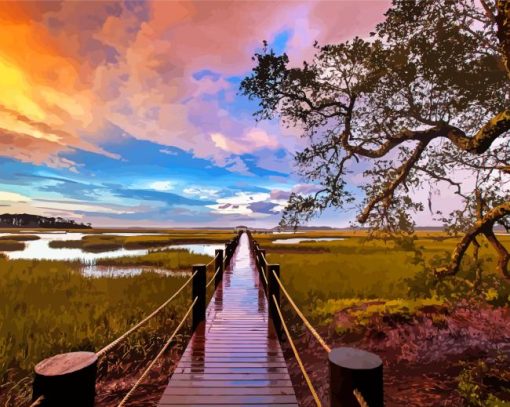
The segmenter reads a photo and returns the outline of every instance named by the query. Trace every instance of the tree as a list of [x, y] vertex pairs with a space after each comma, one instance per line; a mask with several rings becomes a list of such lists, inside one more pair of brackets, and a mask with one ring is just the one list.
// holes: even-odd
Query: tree
[[[510, 201], [510, 112], [508, 104], [510, 95], [510, 7], [504, 0], [492, 5], [484, 0], [480, 6], [471, 1], [394, 0], [384, 22], [378, 25], [369, 41], [358, 38], [343, 43], [316, 47], [314, 60], [298, 68], [290, 67], [287, 54], [277, 55], [265, 45], [264, 50], [253, 57], [257, 65], [241, 84], [242, 93], [259, 101], [260, 110], [254, 114], [258, 120], [279, 117], [286, 125], [299, 127], [310, 145], [296, 155], [297, 170], [305, 180], [321, 184], [321, 189], [313, 195], [292, 194], [283, 215], [281, 224], [295, 226], [310, 219], [328, 207], [345, 208], [355, 203], [358, 208], [357, 222], [368, 226], [373, 233], [412, 234], [414, 229], [413, 213], [425, 210], [425, 203], [413, 198], [413, 192], [425, 186], [429, 188], [428, 208], [431, 212], [439, 198], [438, 185], [447, 185], [453, 189], [465, 207], [448, 214], [436, 213], [450, 230], [464, 233], [448, 264], [435, 270], [440, 276], [457, 274], [462, 259], [470, 245], [478, 245], [477, 237], [483, 235], [499, 254], [498, 270], [509, 279], [509, 254], [493, 232], [497, 224], [509, 229]], [[349, 182], [350, 173], [361, 170], [363, 174], [362, 196]]]

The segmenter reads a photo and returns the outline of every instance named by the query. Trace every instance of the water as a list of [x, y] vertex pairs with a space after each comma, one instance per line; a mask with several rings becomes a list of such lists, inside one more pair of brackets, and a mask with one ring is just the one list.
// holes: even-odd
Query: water
[[346, 240], [343, 238], [288, 238], [284, 239], [278, 239], [273, 241], [273, 243], [280, 244], [294, 244], [309, 241], [335, 241]]
[[[148, 266], [125, 267], [111, 266], [99, 266], [95, 264], [98, 259], [115, 258], [129, 256], [140, 256], [148, 253], [150, 249], [143, 249], [129, 250], [122, 248], [99, 253], [86, 252], [79, 248], [51, 248], [48, 242], [56, 240], [79, 240], [88, 234], [77, 232], [61, 232], [52, 231], [41, 233], [29, 233], [39, 236], [40, 240], [26, 241], [24, 250], [8, 252], [4, 252], [8, 259], [49, 260], [70, 261], [79, 261], [84, 264], [81, 272], [88, 277], [93, 277], [116, 276], [116, 277], [137, 275], [147, 271], [151, 271], [169, 275], [174, 275], [182, 273]], [[196, 254], [208, 255], [214, 257], [216, 249], [223, 249], [226, 247], [221, 244], [182, 244], [165, 247], [168, 249], [184, 249]], [[106, 235], [133, 236], [162, 235], [166, 233], [151, 233], [124, 232], [120, 233], [102, 233]], [[10, 233], [0, 233], [0, 236], [12, 235]]]
[[145, 272], [153, 272], [169, 276], [188, 276], [191, 274], [186, 271], [173, 271], [166, 269], [147, 266], [126, 267], [110, 266], [86, 265], [81, 270], [83, 275], [90, 278], [113, 277], [122, 277], [139, 275]]
[[111, 232], [107, 232], [103, 233], [99, 233], [102, 235], [124, 236], [154, 236], [167, 235], [167, 233], [157, 233], [155, 232], [151, 233], [131, 232], [123, 232], [119, 233]]
[[225, 244], [181, 244], [179, 245], [172, 245], [165, 248], [168, 249], [183, 249], [187, 250], [191, 253], [195, 254], [206, 255], [214, 257], [216, 249], [225, 249]]
[[[79, 233], [58, 233], [36, 233], [40, 240], [26, 241], [24, 250], [8, 252], [4, 252], [9, 259], [67, 260], [68, 261], [79, 261], [86, 264], [94, 264], [97, 259], [108, 258], [114, 258], [126, 256], [136, 256], [148, 254], [148, 249], [127, 250], [125, 249], [118, 249], [106, 252], [97, 253], [85, 252], [78, 248], [51, 248], [48, 243], [51, 241], [79, 240], [87, 234]], [[8, 235], [3, 232], [3, 236]]]

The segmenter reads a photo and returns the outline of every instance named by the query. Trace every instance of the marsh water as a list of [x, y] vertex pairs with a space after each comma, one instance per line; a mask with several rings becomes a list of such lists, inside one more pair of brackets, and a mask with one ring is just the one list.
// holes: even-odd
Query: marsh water
[[[82, 270], [83, 274], [89, 277], [116, 276], [121, 276], [136, 275], [146, 271], [175, 274], [176, 272], [168, 270], [144, 266], [131, 267], [101, 266], [96, 265], [97, 259], [115, 258], [129, 256], [137, 256], [149, 254], [149, 249], [139, 249], [129, 250], [122, 248], [98, 253], [88, 252], [78, 248], [53, 248], [49, 246], [49, 241], [79, 240], [88, 234], [77, 232], [52, 232], [41, 233], [35, 232], [29, 233], [39, 237], [38, 240], [25, 241], [25, 247], [23, 250], [2, 252], [10, 259], [76, 261], [82, 262], [83, 266]], [[224, 249], [224, 245], [220, 244], [182, 244], [167, 246], [166, 249], [182, 249], [187, 250], [192, 253], [208, 255], [214, 257], [216, 249]], [[153, 233], [124, 232], [120, 233], [102, 233], [106, 235], [129, 236], [140, 236], [165, 235], [165, 233]], [[12, 235], [11, 233], [0, 233], [0, 236], [7, 236]], [[18, 235], [23, 233], [14, 233]]]
[[278, 244], [295, 244], [303, 242], [312, 241], [335, 241], [344, 240], [344, 238], [286, 238], [284, 239], [277, 239], [273, 241], [273, 243]]

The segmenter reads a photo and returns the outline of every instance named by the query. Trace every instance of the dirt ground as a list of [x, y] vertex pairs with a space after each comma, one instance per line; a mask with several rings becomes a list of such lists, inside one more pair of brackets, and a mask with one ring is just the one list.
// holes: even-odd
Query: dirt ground
[[[469, 406], [458, 390], [459, 376], [463, 369], [475, 366], [481, 361], [492, 368], [481, 377], [479, 383], [482, 393], [493, 393], [502, 400], [510, 401], [510, 315], [509, 307], [498, 308], [462, 303], [449, 310], [436, 310], [407, 321], [391, 320], [382, 316], [373, 319], [367, 329], [362, 332], [339, 335], [335, 333], [335, 324], [345, 322], [345, 315], [339, 313], [331, 326], [322, 328], [321, 333], [331, 347], [350, 346], [374, 352], [382, 358], [384, 366], [384, 397], [386, 406], [424, 407], [429, 406]], [[324, 405], [329, 405], [329, 378], [327, 354], [310, 334], [305, 333], [294, 338], [305, 365]], [[315, 405], [287, 342], [283, 346], [301, 407]], [[441, 323], [437, 323], [437, 312], [442, 312]]]

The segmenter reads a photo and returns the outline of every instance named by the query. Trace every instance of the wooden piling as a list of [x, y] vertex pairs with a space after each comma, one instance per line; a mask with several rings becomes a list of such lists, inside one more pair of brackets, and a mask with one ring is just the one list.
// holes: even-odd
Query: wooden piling
[[215, 252], [215, 259], [214, 270], [215, 274], [219, 268], [219, 272], [216, 274], [215, 279], [215, 288], [219, 285], [223, 277], [224, 268], [223, 265], [223, 250], [221, 249], [216, 249]]
[[70, 353], [60, 354], [46, 359], [38, 363], [35, 367], [35, 375], [33, 385], [33, 402], [43, 395], [44, 399], [39, 406], [64, 407], [72, 406], [81, 407], [93, 407], [94, 405], [96, 376], [97, 372], [97, 357], [95, 353], [91, 352], [72, 352]]
[[205, 320], [206, 300], [206, 264], [198, 264], [193, 266], [193, 273], [197, 272], [196, 273], [193, 278], [192, 285], [192, 301], [197, 297], [197, 302], [193, 308], [192, 317], [192, 328], [194, 332], [199, 324]]
[[358, 390], [365, 402], [371, 407], [381, 407], [384, 405], [383, 396], [383, 363], [379, 356], [373, 353], [358, 349], [346, 347], [342, 347], [332, 349], [328, 356], [329, 360], [330, 380], [330, 407], [359, 407], [359, 403], [354, 394], [354, 390]]

